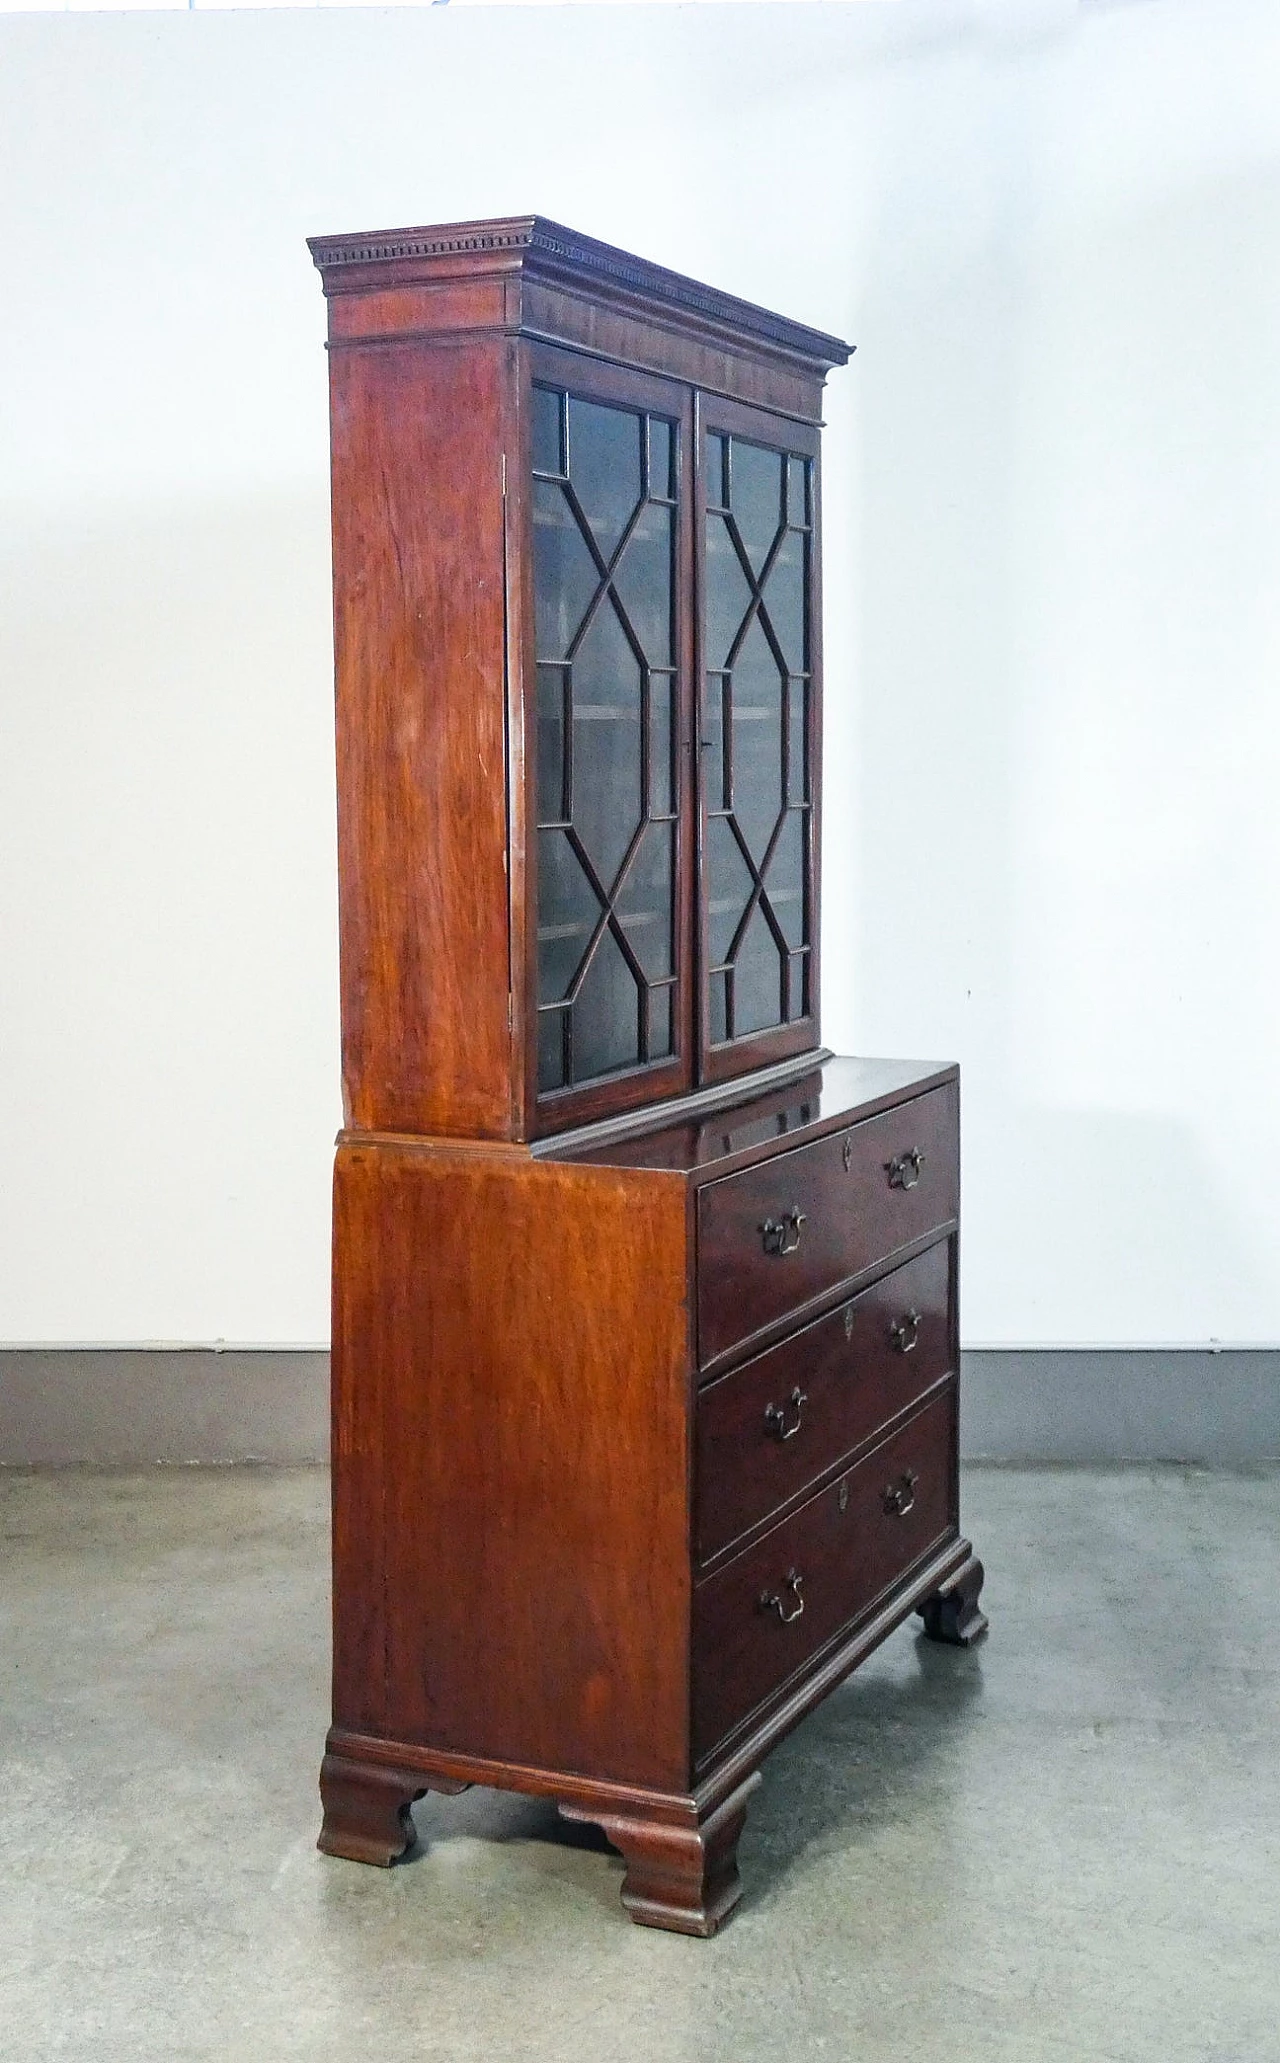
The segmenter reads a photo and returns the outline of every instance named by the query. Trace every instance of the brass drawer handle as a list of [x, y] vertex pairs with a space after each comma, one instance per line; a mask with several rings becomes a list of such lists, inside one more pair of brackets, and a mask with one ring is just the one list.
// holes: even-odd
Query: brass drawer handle
[[797, 1385], [793, 1390], [789, 1402], [795, 1413], [794, 1421], [787, 1426], [787, 1405], [770, 1404], [765, 1410], [764, 1419], [766, 1432], [780, 1441], [789, 1440], [797, 1434], [801, 1427], [803, 1407], [808, 1401], [807, 1394]]
[[908, 1469], [903, 1474], [896, 1485], [892, 1484], [885, 1489], [883, 1500], [883, 1509], [887, 1515], [905, 1516], [913, 1507], [915, 1502], [915, 1487], [919, 1480], [918, 1472]]
[[794, 1205], [781, 1219], [768, 1218], [759, 1228], [762, 1236], [764, 1253], [777, 1257], [794, 1253], [799, 1247], [802, 1228], [807, 1221], [807, 1215]]
[[912, 1189], [918, 1184], [926, 1155], [921, 1149], [912, 1148], [884, 1164], [891, 1188]]
[[914, 1350], [918, 1343], [922, 1316], [919, 1311], [912, 1309], [889, 1326], [889, 1338], [892, 1349], [904, 1356]]
[[763, 1592], [757, 1602], [761, 1611], [775, 1610], [781, 1623], [791, 1623], [804, 1613], [804, 1601], [800, 1594], [803, 1579], [799, 1572], [793, 1568], [787, 1573], [782, 1590], [790, 1590], [795, 1600], [795, 1608], [789, 1611], [785, 1609], [783, 1594]]

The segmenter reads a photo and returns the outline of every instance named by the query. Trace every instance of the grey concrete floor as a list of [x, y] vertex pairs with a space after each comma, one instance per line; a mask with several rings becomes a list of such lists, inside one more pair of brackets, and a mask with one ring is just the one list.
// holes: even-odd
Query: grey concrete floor
[[724, 1934], [707, 1944], [634, 1928], [617, 1902], [622, 1862], [589, 1831], [561, 1826], [547, 1806], [482, 1791], [418, 1806], [421, 1849], [390, 1873], [319, 1857], [315, 1785], [327, 1691], [327, 1484], [319, 1470], [0, 1475], [0, 2057], [26, 2058], [299, 2060], [522, 2059], [712, 2063], [838, 2057], [961, 2063], [1268, 2063], [1280, 2058], [1280, 1661], [1275, 1644], [1280, 1475], [1167, 1469], [967, 1472], [965, 1523], [987, 1562], [991, 1637], [970, 1653], [930, 1647], [905, 1627], [770, 1759], [741, 1845], [745, 1898]]

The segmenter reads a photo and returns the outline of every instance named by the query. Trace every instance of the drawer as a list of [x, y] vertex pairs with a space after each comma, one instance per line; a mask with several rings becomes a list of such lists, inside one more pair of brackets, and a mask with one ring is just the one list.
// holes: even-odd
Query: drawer
[[701, 1188], [698, 1206], [698, 1313], [700, 1362], [706, 1366], [741, 1342], [956, 1216], [958, 1204], [958, 1096], [954, 1083]]
[[844, 1305], [704, 1388], [697, 1403], [697, 1549], [703, 1562], [799, 1492], [910, 1405], [950, 1369], [950, 1243], [942, 1242], [888, 1275]]
[[954, 1529], [955, 1389], [951, 1386], [882, 1445], [695, 1590], [694, 1606], [693, 1712], [695, 1764], [705, 1762], [711, 1750], [908, 1569]]

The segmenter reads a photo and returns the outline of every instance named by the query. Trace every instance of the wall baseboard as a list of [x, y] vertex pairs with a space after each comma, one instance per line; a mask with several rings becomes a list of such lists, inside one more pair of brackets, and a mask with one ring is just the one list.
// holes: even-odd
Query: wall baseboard
[[1272, 1348], [1104, 1348], [989, 1348], [969, 1350], [962, 1355], [961, 1450], [963, 1459], [1042, 1462], [1193, 1461], [1224, 1466], [1280, 1459], [1280, 1350]]
[[[320, 1464], [328, 1458], [328, 1355], [323, 1350], [12, 1348], [0, 1351], [0, 1465], [24, 1466], [271, 1463], [279, 1465]], [[1280, 1459], [1280, 1349], [986, 1349], [969, 1350], [963, 1357], [961, 1448], [964, 1459], [1028, 1463], [1186, 1460], [1222, 1466]]]
[[67, 1465], [132, 1466], [161, 1463], [222, 1464], [253, 1461], [287, 1465], [327, 1461], [329, 1448], [328, 1351], [322, 1350], [94, 1348], [0, 1350], [0, 1465], [51, 1466]]

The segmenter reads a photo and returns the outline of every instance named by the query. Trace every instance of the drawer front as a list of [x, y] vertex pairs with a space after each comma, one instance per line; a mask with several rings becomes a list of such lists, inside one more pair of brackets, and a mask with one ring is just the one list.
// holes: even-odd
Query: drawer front
[[828, 1640], [856, 1618], [902, 1573], [954, 1529], [955, 1389], [951, 1386], [876, 1450], [695, 1590], [693, 1681], [695, 1763], [701, 1763], [726, 1735], [795, 1674]]
[[950, 1242], [942, 1242], [888, 1275], [843, 1306], [703, 1389], [697, 1404], [697, 1538], [699, 1558], [704, 1561], [799, 1492], [910, 1405], [950, 1368]]
[[951, 1084], [836, 1133], [705, 1186], [699, 1193], [698, 1274], [699, 1352], [704, 1367], [747, 1338], [956, 1216], [958, 1201], [958, 1096]]

